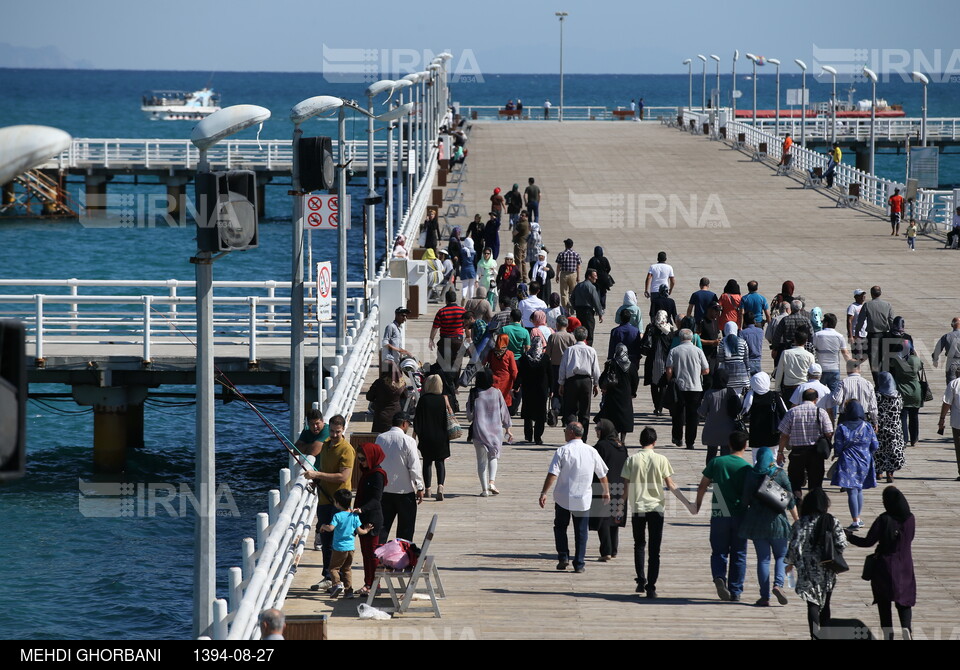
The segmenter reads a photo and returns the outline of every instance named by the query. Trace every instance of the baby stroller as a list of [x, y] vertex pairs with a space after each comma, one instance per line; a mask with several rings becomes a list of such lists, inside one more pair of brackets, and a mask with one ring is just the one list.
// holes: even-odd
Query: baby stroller
[[406, 392], [407, 396], [403, 411], [412, 417], [420, 397], [424, 379], [424, 375], [421, 369], [420, 363], [413, 356], [407, 356], [402, 359], [399, 365], [401, 372], [405, 379], [407, 388]]

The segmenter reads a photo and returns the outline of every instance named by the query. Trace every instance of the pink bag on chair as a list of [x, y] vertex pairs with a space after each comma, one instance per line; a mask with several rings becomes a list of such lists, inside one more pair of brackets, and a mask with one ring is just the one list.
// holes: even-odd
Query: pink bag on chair
[[416, 565], [419, 552], [416, 549], [416, 545], [411, 544], [409, 541], [397, 538], [389, 541], [377, 548], [374, 552], [375, 556], [380, 560], [381, 564], [389, 568], [401, 570], [410, 569]]

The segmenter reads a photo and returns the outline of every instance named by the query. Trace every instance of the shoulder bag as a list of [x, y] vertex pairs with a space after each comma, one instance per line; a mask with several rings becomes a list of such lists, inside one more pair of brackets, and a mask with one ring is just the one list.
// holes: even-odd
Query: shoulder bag
[[923, 402], [931, 402], [934, 398], [926, 377], [925, 369], [922, 366], [919, 372], [919, 381]]
[[826, 570], [838, 574], [849, 571], [849, 567], [843, 556], [842, 550], [836, 546], [834, 532], [836, 519], [828, 514], [822, 514], [816, 525], [814, 531], [816, 537], [823, 537], [823, 542], [821, 548], [820, 563]]
[[460, 439], [462, 435], [462, 429], [457, 419], [450, 406], [448, 398], [444, 395], [444, 399], [446, 406], [446, 429], [449, 440], [453, 440]]
[[[770, 509], [779, 513], [783, 513], [787, 510], [789, 503], [792, 498], [792, 493], [784, 489], [775, 479], [776, 473], [772, 475], [768, 472], [761, 481], [755, 496], [761, 503]], [[780, 467], [776, 472], [780, 472], [784, 469]]]

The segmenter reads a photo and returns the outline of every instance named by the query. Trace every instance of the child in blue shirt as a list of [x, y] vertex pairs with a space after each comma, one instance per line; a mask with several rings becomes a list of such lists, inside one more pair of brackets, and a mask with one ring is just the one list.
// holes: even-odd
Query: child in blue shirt
[[350, 509], [352, 498], [350, 490], [340, 489], [335, 492], [334, 497], [335, 507], [340, 511], [336, 513], [330, 523], [322, 526], [320, 532], [334, 532], [333, 538], [332, 553], [329, 568], [332, 585], [328, 593], [335, 598], [340, 595], [349, 596], [353, 593], [351, 575], [351, 570], [355, 545], [355, 534], [366, 535], [372, 528], [371, 524], [361, 527], [358, 513]]

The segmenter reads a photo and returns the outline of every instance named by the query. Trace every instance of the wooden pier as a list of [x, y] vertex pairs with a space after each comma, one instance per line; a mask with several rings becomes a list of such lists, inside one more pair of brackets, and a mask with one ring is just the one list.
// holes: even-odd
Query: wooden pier
[[[604, 358], [613, 314], [628, 289], [642, 295], [647, 269], [662, 249], [676, 273], [675, 299], [682, 313], [701, 276], [709, 276], [718, 295], [729, 278], [760, 281], [760, 292], [771, 299], [787, 278], [807, 303], [843, 318], [854, 289], [879, 284], [898, 315], [902, 315], [925, 363], [935, 400], [921, 410], [920, 443], [907, 451], [907, 466], [896, 475], [918, 521], [913, 549], [918, 589], [914, 637], [952, 639], [960, 635], [960, 526], [956, 504], [960, 496], [952, 442], [935, 434], [945, 377], [929, 363], [931, 350], [957, 313], [956, 252], [943, 249], [943, 239], [919, 236], [916, 253], [908, 251], [905, 238], [893, 238], [883, 212], [835, 207], [837, 192], [803, 189], [799, 178], [775, 177], [775, 167], [721, 143], [652, 124], [564, 123], [475, 124], [470, 138], [470, 172], [464, 191], [469, 216], [457, 220], [465, 227], [473, 213], [486, 214], [493, 187], [508, 188], [533, 176], [542, 189], [541, 224], [551, 263], [569, 236], [586, 264], [596, 244], [604, 247], [616, 284], [608, 296], [608, 317], [599, 325], [596, 346]], [[434, 547], [446, 592], [440, 620], [421, 613], [399, 616], [390, 621], [360, 621], [357, 616], [358, 600], [335, 600], [307, 589], [319, 579], [320, 552], [307, 550], [285, 605], [287, 614], [329, 614], [329, 636], [334, 639], [807, 639], [806, 605], [791, 591], [788, 606], [753, 607], [758, 595], [753, 547], [748, 546], [748, 566], [742, 603], [719, 602], [711, 580], [708, 511], [694, 517], [668, 501], [658, 601], [641, 600], [634, 592], [633, 543], [629, 527], [621, 531], [619, 556], [607, 564], [598, 562], [598, 540], [591, 532], [585, 573], [556, 572], [551, 507], [541, 511], [536, 501], [552, 454], [563, 438], [558, 428], [547, 430], [545, 446], [505, 446], [497, 479], [502, 495], [480, 499], [473, 446], [464, 439], [452, 445], [443, 502], [425, 501], [418, 510], [418, 535], [424, 532], [432, 514], [440, 514]], [[670, 417], [653, 417], [648, 387], [641, 387], [635, 404], [637, 429], [627, 438], [631, 454], [638, 448], [639, 430], [647, 424], [658, 429], [660, 450], [673, 463], [676, 481], [692, 498], [704, 464], [705, 447], [692, 451], [670, 446]], [[834, 617], [858, 617], [877, 630], [879, 623], [868, 583], [858, 577], [867, 550], [851, 547], [846, 554], [852, 570], [841, 576], [832, 601]], [[427, 357], [426, 341], [435, 309], [407, 325], [407, 348]], [[864, 520], [868, 526], [882, 510], [880, 487], [865, 492]], [[828, 486], [833, 512], [846, 525], [849, 520], [845, 495]], [[352, 432], [366, 429], [359, 413], [348, 428]], [[353, 580], [363, 579], [357, 550]], [[522, 424], [515, 418], [514, 435], [522, 439]], [[502, 249], [509, 249], [508, 232], [502, 231]]]

